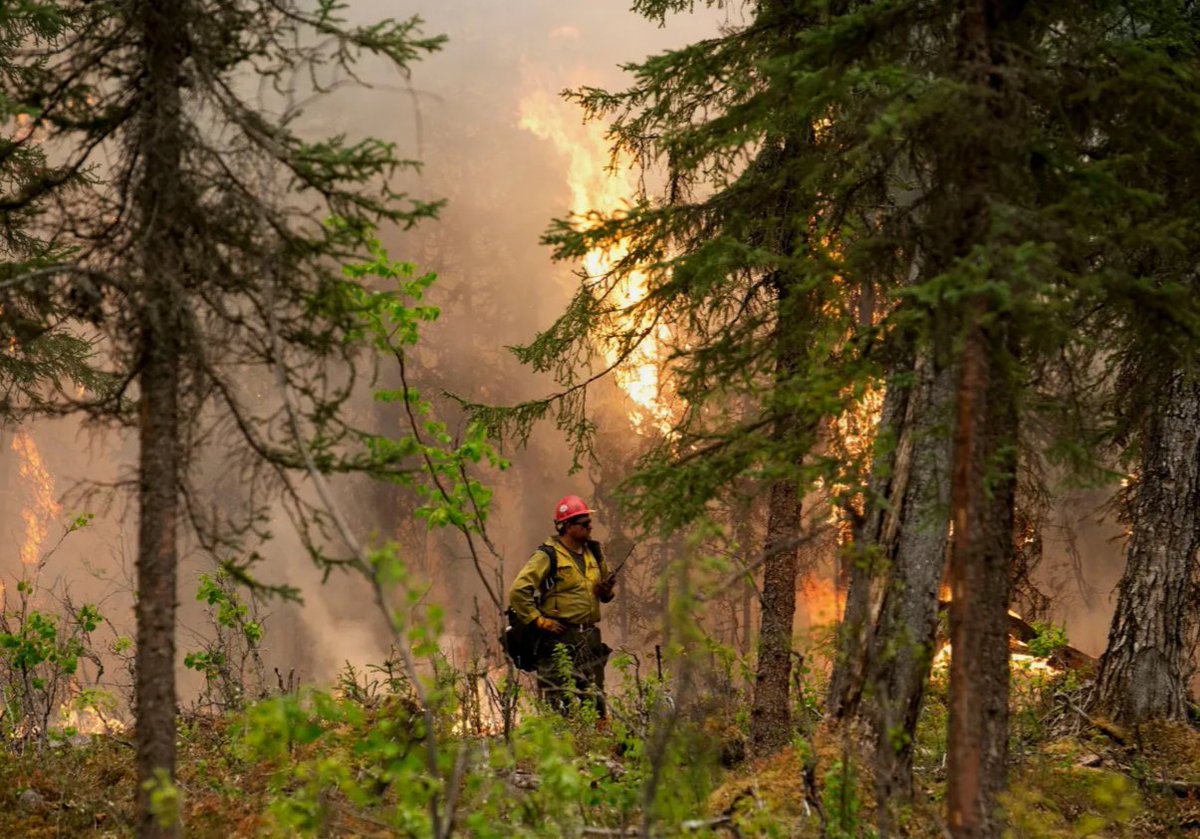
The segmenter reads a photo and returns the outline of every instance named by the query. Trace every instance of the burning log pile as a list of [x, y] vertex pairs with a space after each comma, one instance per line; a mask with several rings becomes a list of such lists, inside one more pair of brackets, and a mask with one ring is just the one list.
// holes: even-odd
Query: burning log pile
[[[1008, 624], [1010, 659], [1012, 663], [1021, 665], [1023, 669], [1054, 673], [1074, 671], [1088, 678], [1094, 674], [1098, 659], [1068, 644], [1055, 645], [1048, 655], [1037, 655], [1032, 652], [1030, 646], [1041, 634], [1038, 629], [1010, 610], [1008, 614]], [[934, 670], [947, 669], [952, 654], [951, 645], [940, 627], [935, 644]], [[939, 601], [939, 613], [944, 612], [950, 601], [944, 594]]]
[[[1094, 657], [1068, 644], [1054, 648], [1046, 660], [1056, 670], [1073, 670], [1089, 676], [1094, 673], [1098, 660]], [[1029, 643], [1038, 638], [1038, 631], [1020, 616], [1009, 610], [1008, 618], [1010, 649], [1015, 654], [1021, 654], [1020, 650], [1027, 650]]]

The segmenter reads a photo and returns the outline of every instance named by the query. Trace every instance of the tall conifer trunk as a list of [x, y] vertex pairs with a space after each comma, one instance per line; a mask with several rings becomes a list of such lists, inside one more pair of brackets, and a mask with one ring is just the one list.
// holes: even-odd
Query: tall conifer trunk
[[136, 567], [138, 594], [136, 609], [137, 635], [135, 694], [137, 764], [140, 795], [138, 836], [176, 836], [176, 830], [159, 826], [150, 812], [146, 782], [175, 776], [175, 629], [177, 554], [176, 550], [179, 453], [178, 424], [179, 356], [173, 338], [160, 328], [164, 311], [147, 312], [143, 327], [147, 342], [139, 381], [141, 388], [139, 423], [139, 488], [140, 516]]
[[861, 520], [854, 527], [845, 610], [839, 631], [838, 655], [831, 675], [828, 700], [828, 711], [835, 720], [856, 718], [859, 714], [869, 669], [870, 648], [890, 569], [889, 560], [898, 525], [897, 512], [908, 481], [912, 455], [912, 443], [910, 410], [912, 389], [901, 382], [912, 368], [905, 362], [897, 375], [891, 375], [887, 382], [879, 424], [879, 435], [892, 441], [873, 459], [865, 509]]
[[[995, 839], [1002, 829], [996, 798], [1006, 783], [1009, 675], [1007, 612], [1010, 596], [1018, 419], [1016, 371], [1019, 354], [1009, 313], [1004, 309], [1004, 297], [991, 295], [984, 284], [956, 313], [962, 341], [951, 489], [952, 534], [949, 565], [951, 662], [949, 700], [947, 821], [954, 839]], [[1021, 7], [1007, 5], [1000, 0], [965, 0], [960, 7], [958, 61], [962, 82], [979, 108], [965, 118], [977, 120], [961, 141], [943, 151], [941, 175], [948, 191], [943, 209], [950, 234], [948, 248], [935, 263], [958, 261], [966, 277], [996, 268], [974, 265], [973, 252], [994, 237], [990, 198], [1004, 170], [1020, 163], [1008, 160], [987, 127], [1010, 129], [1004, 66], [1007, 54], [998, 32], [1008, 16], [1018, 14]], [[983, 280], [1005, 282], [1006, 277], [983, 276]]]
[[980, 323], [983, 312], [976, 309], [966, 337], [958, 395], [958, 421], [955, 433], [951, 507], [953, 528], [949, 568], [951, 595], [949, 614], [952, 654], [950, 675], [947, 803], [949, 828], [954, 839], [989, 839], [1000, 836], [1001, 823], [996, 812], [996, 799], [1006, 782], [1009, 676], [1008, 609], [1015, 497], [1016, 401], [1005, 360], [1003, 327], [995, 323], [987, 330]]
[[896, 534], [888, 568], [888, 575], [869, 656], [873, 724], [876, 740], [876, 795], [882, 836], [890, 832], [893, 806], [912, 801], [912, 752], [918, 717], [929, 677], [938, 616], [938, 590], [945, 570], [950, 478], [950, 439], [947, 429], [956, 377], [952, 368], [937, 369], [927, 357], [917, 364], [917, 380], [908, 399], [908, 426], [903, 450], [911, 452], [909, 477], [895, 503]]
[[1106, 649], [1100, 662], [1092, 703], [1121, 722], [1135, 723], [1150, 719], [1184, 719], [1186, 715], [1190, 656], [1194, 648], [1197, 623], [1194, 611], [1196, 562], [1200, 544], [1200, 381], [1177, 371], [1154, 403], [1143, 434], [1140, 468], [1129, 509], [1131, 532], [1126, 552], [1127, 562], [1118, 590], [1118, 598]]
[[[798, 540], [802, 521], [798, 479], [784, 478], [772, 482], [769, 493], [767, 530], [763, 551], [769, 556], [764, 565], [757, 670], [750, 718], [750, 741], [753, 754], [762, 755], [776, 750], [791, 742], [790, 691], [798, 558]], [[802, 346], [801, 328], [799, 323], [801, 301], [796, 299], [784, 275], [776, 278], [779, 314], [776, 337], [776, 390], [786, 390], [788, 381], [795, 375]], [[778, 406], [774, 434], [776, 441], [785, 444], [801, 432], [794, 409]]]
[[[764, 565], [757, 667], [750, 722], [750, 748], [755, 755], [765, 755], [791, 743], [790, 691], [800, 534], [802, 524], [799, 476], [777, 478], [770, 486], [764, 551], [769, 557]], [[805, 357], [810, 300], [805, 300], [792, 271], [786, 266], [809, 223], [808, 214], [792, 204], [798, 192], [796, 164], [812, 142], [812, 125], [789, 126], [778, 138], [768, 138], [755, 164], [762, 172], [781, 178], [775, 204], [761, 208], [763, 238], [774, 246], [785, 263], [770, 279], [776, 296], [777, 318], [774, 337], [774, 441], [786, 451], [804, 451], [803, 441], [809, 436], [790, 390]], [[784, 42], [796, 36], [805, 25], [804, 6], [784, 0], [767, 0], [760, 8], [759, 23], [777, 28]]]
[[[878, 808], [881, 836], [891, 831], [893, 806], [912, 800], [912, 743], [928, 677], [937, 622], [937, 593], [946, 565], [949, 491], [951, 406], [956, 380], [953, 368], [936, 369], [926, 354], [912, 367], [891, 376], [879, 427], [893, 439], [873, 465], [870, 499], [854, 537], [858, 555], [852, 568], [846, 623], [831, 684], [830, 712], [837, 720], [868, 716], [876, 737], [876, 799], [889, 805]], [[916, 381], [911, 385], [903, 384], [912, 371]]]
[[136, 20], [141, 29], [144, 79], [136, 145], [141, 161], [136, 197], [139, 216], [141, 286], [136, 292], [139, 339], [139, 493], [140, 513], [137, 556], [136, 745], [139, 792], [137, 832], [140, 837], [178, 836], [178, 826], [153, 816], [149, 786], [175, 777], [175, 630], [178, 512], [180, 469], [179, 405], [181, 360], [179, 313], [185, 231], [178, 228], [183, 188], [180, 172], [184, 140], [179, 82], [186, 45], [186, 5], [180, 2], [162, 3], [151, 0], [138, 4]]
[[[758, 662], [751, 715], [751, 745], [755, 754], [767, 754], [791, 742], [791, 725], [789, 696], [797, 574], [798, 552], [794, 545], [780, 550], [765, 563], [762, 599], [762, 613], [758, 649]], [[770, 489], [766, 550], [770, 553], [794, 538], [800, 527], [800, 501], [795, 481], [776, 481]]]

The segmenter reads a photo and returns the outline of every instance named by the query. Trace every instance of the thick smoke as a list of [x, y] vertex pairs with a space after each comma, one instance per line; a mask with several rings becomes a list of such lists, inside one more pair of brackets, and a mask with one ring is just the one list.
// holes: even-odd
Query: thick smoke
[[[566, 161], [552, 147], [518, 127], [520, 98], [534, 91], [554, 95], [569, 85], [621, 83], [617, 64], [712, 31], [720, 17], [699, 15], [674, 30], [661, 30], [629, 13], [623, 3], [558, 4], [442, 0], [401, 9], [383, 2], [356, 3], [350, 12], [361, 20], [414, 13], [426, 19], [426, 33], [445, 33], [450, 39], [442, 53], [414, 65], [411, 80], [379, 65], [363, 67], [372, 90], [342, 87], [310, 108], [304, 122], [312, 136], [346, 132], [350, 137], [373, 136], [396, 142], [405, 156], [424, 161], [424, 172], [407, 186], [414, 196], [447, 200], [442, 219], [407, 233], [384, 229], [380, 234], [393, 256], [440, 274], [429, 300], [443, 310], [442, 321], [428, 330], [415, 360], [417, 384], [428, 394], [448, 390], [475, 400], [505, 403], [542, 394], [553, 385], [518, 365], [503, 346], [527, 340], [563, 308], [575, 283], [569, 266], [553, 266], [537, 239], [550, 219], [567, 211]], [[47, 611], [55, 607], [49, 590], [68, 591], [74, 603], [99, 602], [114, 626], [96, 637], [102, 645], [114, 634], [132, 634], [133, 560], [136, 544], [136, 503], [129, 490], [138, 451], [131, 434], [86, 428], [77, 419], [35, 422], [29, 429], [63, 504], [57, 515], [41, 511], [12, 444], [15, 429], [6, 430], [0, 455], [1, 527], [10, 547], [0, 559], [0, 578], [11, 593], [22, 574], [20, 555], [27, 538], [24, 512], [33, 511], [45, 528], [42, 553], [57, 544], [75, 515], [91, 511], [96, 517], [88, 527], [68, 534], [46, 562], [39, 579]], [[347, 573], [335, 573], [323, 584], [283, 515], [279, 515], [257, 571], [263, 580], [300, 587], [305, 605], [265, 602], [267, 672], [295, 670], [302, 682], [328, 683], [347, 660], [359, 666], [386, 656], [389, 634], [364, 582]], [[429, 533], [412, 515], [413, 501], [394, 489], [351, 482], [337, 485], [340, 500], [363, 541], [397, 539], [411, 568], [432, 585], [428, 601], [447, 604], [450, 640], [467, 637], [476, 605], [487, 616], [493, 612], [462, 542], [454, 533]], [[498, 491], [490, 532], [506, 564], [506, 580], [547, 532], [552, 501], [568, 491], [590, 496], [593, 485], [588, 469], [569, 477], [570, 454], [552, 428], [538, 431], [527, 450], [505, 452], [515, 461], [511, 472], [486, 477]], [[213, 572], [213, 562], [193, 545], [187, 546], [180, 581], [179, 660], [213, 632], [195, 596], [199, 575]], [[364, 400], [355, 410], [400, 433], [399, 417]], [[237, 503], [237, 490], [219, 462], [207, 467], [228, 502]], [[181, 668], [183, 702], [201, 687], [198, 676]]]
[[[621, 64], [714, 33], [723, 22], [739, 22], [736, 9], [698, 11], [660, 28], [628, 11], [628, 0], [565, 4], [548, 0], [441, 0], [404, 7], [378, 1], [353, 4], [357, 19], [416, 13], [426, 19], [426, 33], [445, 33], [451, 38], [442, 52], [415, 65], [410, 80], [378, 65], [363, 68], [372, 90], [343, 87], [310, 108], [305, 124], [313, 136], [332, 133], [380, 137], [396, 142], [404, 155], [425, 162], [423, 173], [406, 184], [413, 196], [448, 201], [441, 218], [410, 231], [380, 231], [392, 256], [439, 273], [429, 301], [443, 309], [441, 321], [427, 329], [415, 359], [415, 380], [424, 394], [449, 391], [476, 401], [511, 403], [548, 393], [554, 383], [521, 367], [503, 347], [525, 341], [562, 311], [576, 284], [571, 266], [553, 265], [538, 239], [550, 219], [569, 212], [568, 161], [552, 144], [519, 127], [521, 99], [581, 85], [622, 86]], [[359, 666], [387, 655], [388, 632], [363, 580], [336, 572], [324, 584], [281, 514], [257, 572], [266, 580], [300, 587], [306, 604], [265, 603], [268, 675], [276, 667], [309, 683], [328, 683], [347, 660]], [[489, 620], [494, 612], [464, 546], [454, 533], [430, 532], [412, 516], [413, 500], [395, 489], [350, 482], [337, 485], [338, 494], [362, 540], [397, 539], [412, 570], [433, 585], [427, 600], [447, 606], [450, 646], [464, 656], [477, 608]], [[551, 503], [566, 492], [592, 497], [598, 482], [612, 480], [613, 457], [570, 475], [571, 455], [554, 428], [539, 428], [527, 449], [505, 451], [514, 463], [510, 472], [484, 477], [497, 491], [489, 532], [504, 562], [505, 583], [548, 531]], [[132, 566], [137, 520], [127, 492], [106, 489], [86, 500], [76, 494], [63, 503], [62, 520], [87, 510], [98, 514], [92, 526], [71, 534], [46, 565], [45, 575], [63, 580], [77, 602], [100, 599], [119, 632], [132, 634]], [[84, 480], [110, 484], [131, 476], [137, 443], [121, 433], [91, 434], [71, 419], [38, 422], [31, 430], [60, 494]], [[1086, 521], [1080, 528], [1084, 573], [1104, 569], [1091, 583], [1101, 594], [1087, 604], [1077, 601], [1060, 615], [1087, 633], [1089, 652], [1102, 642], [1119, 549]], [[10, 546], [0, 559], [4, 582], [10, 589], [19, 572], [27, 491], [7, 430], [0, 455], [1, 526]], [[212, 570], [211, 561], [193, 549], [181, 574], [180, 658], [210, 630], [194, 597], [198, 576]], [[602, 443], [609, 451], [634, 450], [639, 444], [621, 409], [600, 417]], [[385, 430], [401, 431], [399, 414], [364, 399], [355, 409]], [[48, 522], [47, 548], [62, 534], [62, 522]], [[613, 527], [610, 511], [601, 511], [599, 537]], [[200, 686], [193, 673], [183, 685], [185, 699]], [[1051, 566], [1065, 567], [1056, 547]]]

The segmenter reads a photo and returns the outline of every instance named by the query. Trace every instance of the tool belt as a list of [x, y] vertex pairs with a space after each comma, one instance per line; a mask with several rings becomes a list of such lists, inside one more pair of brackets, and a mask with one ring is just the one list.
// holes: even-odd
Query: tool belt
[[612, 649], [602, 642], [599, 627], [596, 623], [578, 624], [560, 620], [558, 621], [568, 628], [559, 636], [539, 630], [539, 634], [537, 654], [539, 659], [544, 656], [548, 656], [556, 644], [563, 644], [569, 648], [572, 659], [579, 663], [585, 660], [607, 659]]

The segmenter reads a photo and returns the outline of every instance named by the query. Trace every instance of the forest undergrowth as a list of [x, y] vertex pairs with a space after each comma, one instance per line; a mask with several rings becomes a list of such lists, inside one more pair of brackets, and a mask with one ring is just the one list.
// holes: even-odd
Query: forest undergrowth
[[[348, 665], [330, 690], [279, 683], [267, 696], [264, 683], [230, 693], [226, 670], [214, 665], [230, 652], [218, 645], [205, 648], [206, 678], [221, 685], [179, 715], [179, 779], [158, 792], [154, 805], [161, 819], [177, 821], [193, 837], [431, 835], [431, 811], [453, 820], [456, 835], [475, 837], [706, 836], [854, 839], [876, 835], [869, 738], [851, 728], [834, 729], [821, 719], [826, 676], [822, 667], [801, 668], [795, 692], [793, 745], [762, 761], [747, 760], [748, 698], [745, 663], [730, 655], [709, 657], [726, 663], [695, 679], [689, 696], [672, 696], [678, 678], [625, 653], [613, 658], [609, 722], [585, 703], [565, 718], [538, 705], [526, 675], [455, 667], [428, 647], [426, 697], [435, 709], [433, 738], [425, 737], [425, 715], [402, 664], [394, 658], [364, 669]], [[1088, 672], [1051, 666], [1061, 630], [1047, 630], [1046, 658], [1019, 656], [1013, 663], [1010, 789], [1003, 800], [1009, 838], [1190, 836], [1200, 829], [1200, 732], [1186, 724], [1155, 724], [1127, 730], [1085, 713]], [[133, 835], [135, 774], [132, 730], [86, 735], [62, 722], [51, 731], [5, 727], [8, 746], [0, 763], [0, 836], [119, 837]], [[947, 670], [936, 663], [913, 750], [917, 803], [901, 817], [904, 836], [944, 836], [941, 805], [946, 787]], [[209, 603], [225, 627], [251, 625], [251, 647], [262, 641], [262, 628], [233, 594]], [[66, 619], [60, 625], [78, 655], [89, 641]], [[223, 643], [246, 661], [246, 635], [225, 634]], [[75, 703], [92, 715], [101, 690], [82, 690]], [[9, 679], [8, 702], [23, 688]], [[3, 653], [11, 666], [14, 645], [6, 640]], [[59, 662], [52, 678], [69, 679]], [[828, 653], [817, 643], [810, 661]]]

